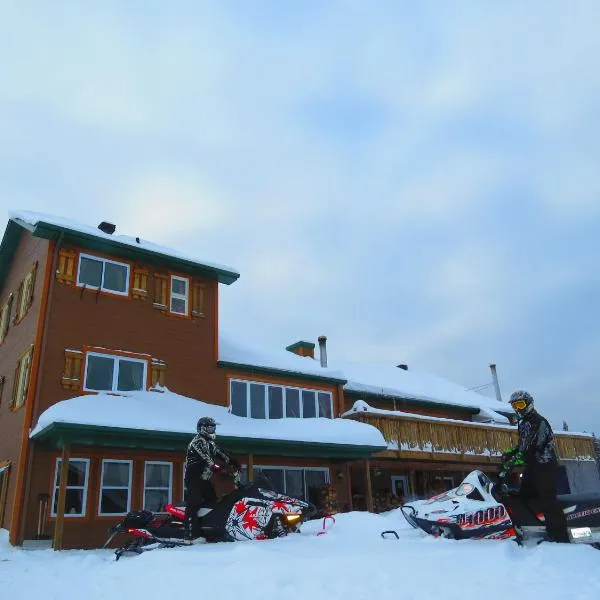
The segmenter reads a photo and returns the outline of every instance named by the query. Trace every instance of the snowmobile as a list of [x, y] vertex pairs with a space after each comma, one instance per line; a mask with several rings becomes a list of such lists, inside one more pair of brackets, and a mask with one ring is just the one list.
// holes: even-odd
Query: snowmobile
[[[402, 513], [410, 525], [432, 535], [453, 539], [512, 539], [521, 545], [530, 542], [541, 542], [547, 539], [543, 513], [535, 500], [525, 501], [520, 497], [518, 485], [510, 487], [505, 483], [495, 483], [483, 472], [474, 470], [464, 479], [459, 486], [429, 499], [410, 502], [401, 507]], [[569, 541], [573, 543], [591, 544], [600, 550], [600, 494], [570, 495], [557, 496], [567, 518]]]
[[103, 547], [106, 548], [117, 534], [129, 534], [134, 538], [115, 551], [117, 560], [125, 553], [140, 553], [159, 548], [168, 548], [188, 546], [197, 543], [246, 540], [265, 540], [285, 536], [292, 532], [299, 532], [301, 524], [315, 515], [317, 511], [313, 504], [278, 493], [272, 487], [266, 478], [260, 476], [258, 481], [246, 483], [217, 501], [214, 506], [200, 508], [198, 512], [200, 537], [192, 542], [185, 539], [185, 506], [177, 506], [169, 503], [165, 507], [166, 514], [156, 514], [147, 510], [129, 512], [123, 519], [109, 530], [110, 535]]

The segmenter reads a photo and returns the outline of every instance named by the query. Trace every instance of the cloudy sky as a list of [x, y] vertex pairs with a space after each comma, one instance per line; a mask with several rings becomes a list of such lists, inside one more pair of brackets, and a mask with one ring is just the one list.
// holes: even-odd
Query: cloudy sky
[[496, 362], [503, 396], [521, 385], [536, 395], [538, 407], [558, 427], [566, 418], [571, 429], [600, 430], [600, 155], [599, 2], [501, 2], [318, 1], [106, 2], [0, 0], [0, 215], [5, 221], [11, 207], [52, 212], [94, 225], [106, 219], [119, 229], [240, 270], [240, 280], [221, 289], [221, 324], [225, 332], [268, 349], [326, 334], [330, 358], [414, 365], [470, 387], [491, 382], [489, 362]]

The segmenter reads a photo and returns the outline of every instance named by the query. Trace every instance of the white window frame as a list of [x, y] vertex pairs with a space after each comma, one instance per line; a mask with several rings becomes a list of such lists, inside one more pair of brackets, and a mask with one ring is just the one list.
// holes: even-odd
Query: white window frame
[[[86, 355], [84, 370], [84, 375], [83, 390], [93, 392], [115, 392], [124, 391], [118, 389], [118, 380], [119, 364], [121, 360], [142, 363], [144, 368], [143, 377], [143, 388], [138, 391], [143, 391], [146, 389], [148, 370], [148, 360], [114, 354], [107, 354], [91, 351], [85, 353]], [[88, 358], [91, 356], [113, 359], [113, 385], [111, 390], [100, 390], [92, 389], [87, 387], [87, 380]]]
[[[264, 393], [265, 413], [265, 420], [270, 419], [269, 412], [268, 386], [278, 387], [283, 390], [282, 398], [283, 404], [283, 418], [296, 418], [286, 416], [287, 402], [287, 390], [290, 389], [298, 390], [299, 394], [299, 409], [300, 413], [299, 418], [304, 418], [302, 391], [314, 392], [315, 396], [315, 400], [316, 418], [334, 418], [333, 405], [333, 395], [331, 391], [313, 388], [307, 388], [287, 385], [283, 385], [258, 381], [235, 378], [230, 378], [229, 383], [229, 409], [232, 410], [232, 391], [234, 382], [246, 383], [246, 418], [255, 418], [251, 416], [251, 397], [250, 388], [251, 384], [255, 384], [262, 385], [265, 389]], [[319, 417], [319, 393], [323, 393], [329, 396], [330, 409], [331, 417]], [[278, 417], [274, 420], [281, 420]]]
[[[77, 280], [77, 287], [85, 287], [88, 289], [99, 289], [104, 292], [122, 296], [129, 296], [130, 280], [130, 264], [117, 261], [83, 253], [80, 253], [78, 261]], [[126, 288], [124, 292], [109, 289], [104, 287], [105, 270], [105, 266], [108, 262], [116, 265], [126, 267], [127, 271], [126, 284]], [[81, 258], [85, 258], [97, 261], [103, 263], [102, 268], [102, 279], [100, 287], [87, 284], [80, 281], [81, 267]]]
[[[83, 489], [82, 502], [83, 513], [79, 514], [64, 513], [64, 518], [78, 518], [85, 517], [87, 512], [87, 498], [89, 482], [90, 462], [90, 458], [70, 458], [68, 462], [82, 462], [86, 464], [84, 486], [66, 486], [66, 490], [73, 489]], [[50, 517], [56, 517], [57, 515], [54, 510], [54, 506], [57, 501], [57, 497], [60, 485], [60, 466], [62, 462], [62, 457], [56, 457], [55, 466], [55, 470], [53, 474], [53, 490]]]
[[[144, 472], [143, 503], [143, 507], [147, 506], [146, 505], [146, 490], [163, 490], [166, 488], [160, 487], [146, 487], [147, 469], [147, 465], [169, 465], [169, 476], [168, 499], [167, 503], [172, 503], [173, 487], [173, 462], [169, 461], [154, 461], [144, 461]], [[155, 514], [166, 514], [162, 511]]]
[[[133, 466], [133, 461], [125, 459], [102, 459], [101, 473], [99, 483], [98, 510], [98, 516], [105, 516], [124, 515], [128, 513], [131, 509], [132, 482]], [[103, 485], [103, 479], [105, 463], [129, 463], [129, 479], [127, 488], [124, 486], [107, 486]], [[127, 503], [127, 507], [125, 512], [111, 513], [105, 513], [101, 512], [102, 502], [102, 496], [103, 490], [122, 490], [126, 488], [128, 492]]]
[[[169, 308], [169, 312], [175, 314], [185, 316], [189, 316], [189, 300], [190, 282], [189, 278], [173, 275], [171, 275], [170, 282]], [[173, 281], [180, 281], [185, 282], [186, 290], [185, 294], [173, 293]], [[175, 297], [175, 299], [183, 300], [185, 303], [185, 312], [181, 312], [173, 310], [173, 305], [172, 301]]]
[[[330, 471], [328, 467], [304, 467], [292, 466], [270, 465], [258, 464], [253, 467], [254, 473], [258, 469], [275, 469], [284, 471], [284, 475], [283, 479], [284, 483], [284, 488], [287, 488], [285, 473], [285, 471], [309, 471], [325, 473], [325, 484], [331, 484], [330, 475]], [[306, 478], [304, 476], [304, 498], [308, 499], [308, 492]], [[247, 464], [242, 466], [247, 468]], [[286, 495], [289, 492], [285, 491]]]

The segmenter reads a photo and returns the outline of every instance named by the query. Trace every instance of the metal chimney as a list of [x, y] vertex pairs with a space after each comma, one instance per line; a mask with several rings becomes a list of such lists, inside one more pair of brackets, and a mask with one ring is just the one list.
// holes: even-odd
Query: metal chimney
[[494, 364], [490, 364], [490, 369], [492, 373], [493, 381], [494, 386], [495, 390], [496, 399], [500, 402], [502, 402], [501, 392], [500, 391], [497, 374], [496, 369], [496, 365]]
[[320, 362], [322, 367], [327, 367], [327, 359], [326, 340], [327, 340], [326, 336], [319, 336], [318, 340], [320, 353]]

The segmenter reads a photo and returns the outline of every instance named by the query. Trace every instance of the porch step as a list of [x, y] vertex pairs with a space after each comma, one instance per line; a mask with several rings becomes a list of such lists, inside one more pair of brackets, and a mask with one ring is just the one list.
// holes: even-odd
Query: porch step
[[22, 548], [26, 550], [43, 549], [52, 549], [52, 539], [43, 539], [41, 540], [31, 539], [29, 540], [23, 540]]

